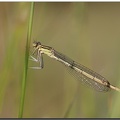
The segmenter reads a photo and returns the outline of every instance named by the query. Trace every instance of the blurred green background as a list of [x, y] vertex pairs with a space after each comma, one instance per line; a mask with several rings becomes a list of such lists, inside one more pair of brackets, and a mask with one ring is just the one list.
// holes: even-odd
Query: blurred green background
[[[43, 44], [48, 45], [52, 47], [56, 50], [66, 55], [74, 60], [79, 63], [84, 65], [93, 70], [97, 72], [109, 80], [110, 83], [120, 88], [120, 11], [120, 3], [93, 3], [73, 2], [53, 3], [55, 2], [48, 3], [40, 2], [35, 4], [35, 6], [33, 22], [32, 39], [30, 50], [32, 53], [32, 41], [37, 40]], [[54, 117], [67, 117], [74, 118], [72, 117], [88, 118], [86, 117], [95, 118], [99, 118], [120, 117], [120, 93], [112, 90], [106, 93], [101, 93], [86, 87], [73, 77], [69, 73], [62, 64], [44, 55], [44, 69], [38, 70], [29, 69], [28, 73], [26, 94], [24, 108], [24, 113], [23, 117], [28, 118], [34, 117], [36, 118], [41, 117], [45, 118]], [[0, 6], [0, 74], [0, 117], [18, 117], [19, 107], [20, 103], [21, 87], [22, 78], [23, 74], [24, 58], [27, 34], [28, 22], [30, 10], [30, 2], [2, 3], [1, 1]], [[37, 66], [37, 64], [29, 60], [29, 66]]]

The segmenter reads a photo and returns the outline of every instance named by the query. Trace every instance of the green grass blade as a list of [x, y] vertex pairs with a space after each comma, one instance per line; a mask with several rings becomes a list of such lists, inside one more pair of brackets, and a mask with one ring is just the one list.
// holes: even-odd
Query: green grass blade
[[34, 12], [34, 2], [32, 2], [31, 5], [30, 11], [30, 15], [28, 27], [27, 39], [26, 44], [25, 58], [24, 69], [23, 73], [22, 86], [21, 94], [20, 103], [19, 113], [18, 117], [21, 118], [23, 117], [24, 103], [25, 99], [26, 87], [27, 74], [28, 68], [28, 64], [29, 52], [30, 44], [32, 29], [33, 18]]

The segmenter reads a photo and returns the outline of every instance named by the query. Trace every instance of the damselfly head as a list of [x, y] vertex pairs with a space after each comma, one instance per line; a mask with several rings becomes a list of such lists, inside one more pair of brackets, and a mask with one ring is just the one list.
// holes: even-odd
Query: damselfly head
[[37, 41], [34, 41], [33, 44], [34, 49], [35, 48], [39, 46], [40, 44], [41, 46], [41, 43]]

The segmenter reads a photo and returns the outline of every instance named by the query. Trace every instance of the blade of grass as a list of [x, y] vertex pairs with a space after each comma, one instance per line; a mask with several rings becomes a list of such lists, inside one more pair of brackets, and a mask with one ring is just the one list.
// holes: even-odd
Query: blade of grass
[[74, 96], [72, 101], [70, 103], [64, 115], [64, 118], [68, 118], [70, 114], [70, 110], [71, 110], [73, 106], [76, 101], [78, 94], [78, 88]]
[[[110, 114], [110, 118], [119, 118], [120, 116], [120, 101], [119, 103], [120, 99], [120, 93], [119, 92], [115, 92], [113, 97], [112, 108], [110, 111], [109, 116]], [[120, 83], [116, 84], [119, 86], [120, 86]], [[119, 81], [119, 78], [118, 79]]]
[[25, 59], [24, 68], [23, 72], [22, 87], [21, 91], [20, 106], [19, 111], [18, 118], [22, 118], [23, 117], [24, 103], [25, 99], [26, 87], [27, 74], [28, 68], [28, 64], [29, 52], [30, 44], [32, 29], [33, 18], [34, 12], [34, 2], [31, 3], [30, 12], [30, 16], [28, 25], [28, 29], [27, 38], [26, 44]]

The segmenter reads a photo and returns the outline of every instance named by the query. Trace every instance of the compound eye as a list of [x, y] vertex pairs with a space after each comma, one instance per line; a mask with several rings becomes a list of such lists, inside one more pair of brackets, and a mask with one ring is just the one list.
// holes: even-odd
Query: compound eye
[[33, 43], [33, 47], [36, 47], [38, 45], [35, 43]]
[[34, 41], [33, 43], [33, 47], [37, 47], [38, 46], [42, 44], [39, 42]]

